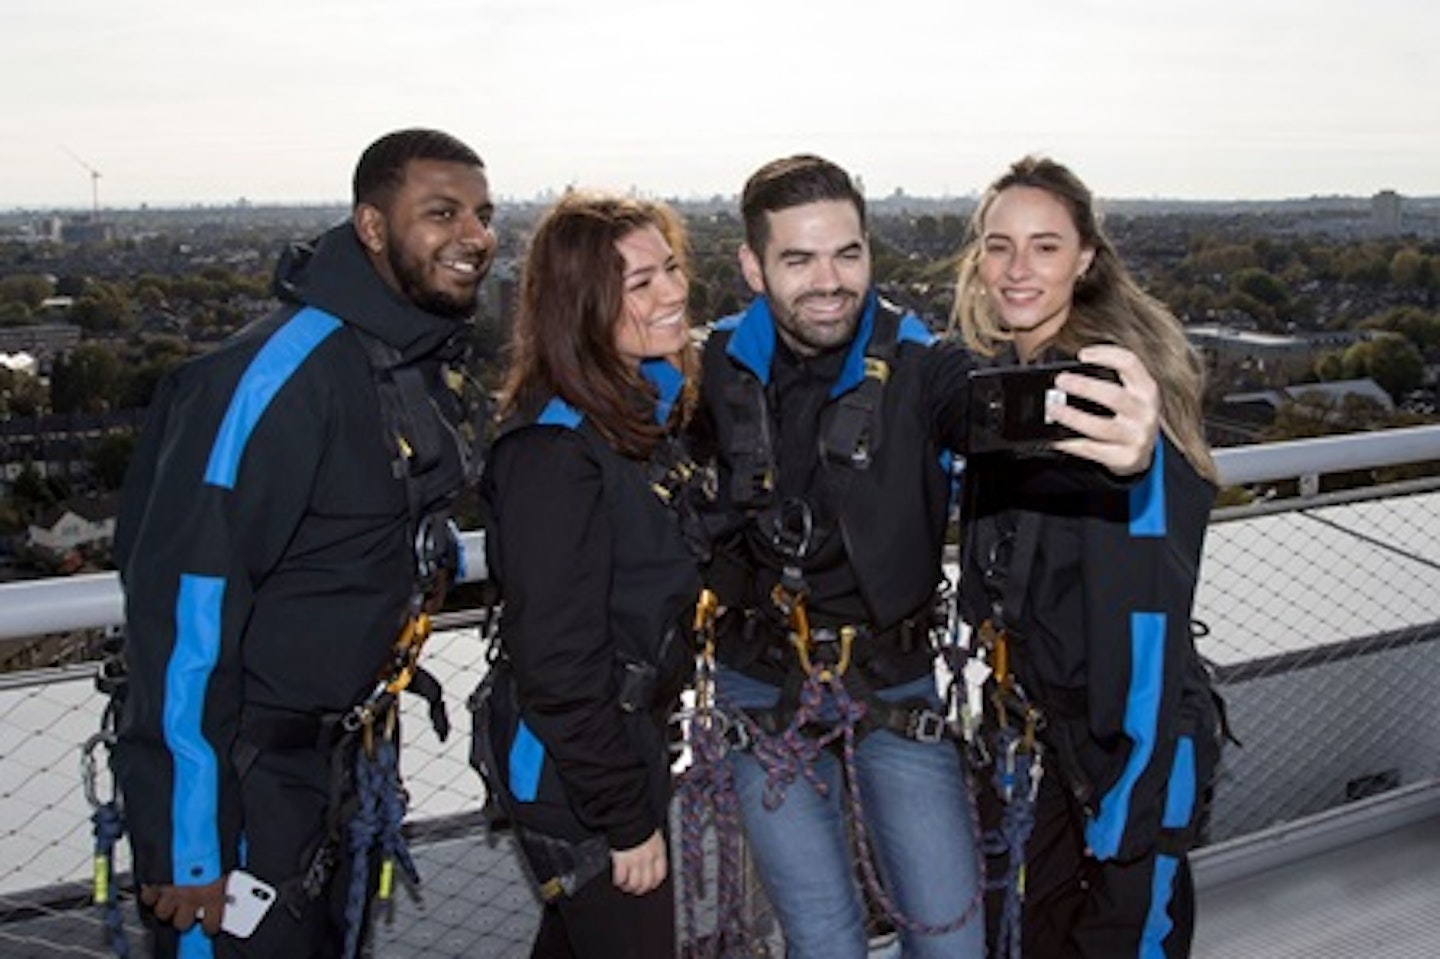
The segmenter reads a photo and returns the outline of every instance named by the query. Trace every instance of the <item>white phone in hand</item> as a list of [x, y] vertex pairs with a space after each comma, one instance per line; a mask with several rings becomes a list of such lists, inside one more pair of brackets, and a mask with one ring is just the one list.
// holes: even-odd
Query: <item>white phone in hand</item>
[[226, 903], [221, 926], [222, 931], [234, 937], [243, 939], [251, 936], [268, 911], [275, 903], [277, 896], [275, 888], [267, 883], [241, 870], [234, 870], [229, 874], [226, 885]]

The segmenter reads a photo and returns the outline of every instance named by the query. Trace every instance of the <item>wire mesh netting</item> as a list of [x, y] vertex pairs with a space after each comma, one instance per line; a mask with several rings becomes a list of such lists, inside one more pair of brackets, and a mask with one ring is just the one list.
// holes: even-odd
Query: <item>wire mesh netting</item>
[[[1198, 646], [1213, 667], [1240, 747], [1226, 750], [1207, 840], [1233, 838], [1440, 774], [1440, 546], [1440, 492], [1351, 502], [1218, 514], [1209, 532], [1195, 616], [1205, 631]], [[90, 806], [81, 787], [81, 745], [97, 730], [105, 703], [89, 666], [7, 677], [0, 692], [0, 953], [9, 958], [112, 955], [103, 911], [89, 903], [94, 845]], [[540, 910], [504, 832], [489, 833], [479, 812], [483, 796], [479, 779], [468, 766], [465, 728], [444, 745], [436, 741], [422, 710], [407, 706], [403, 763], [410, 797], [409, 836], [423, 882], [416, 897], [401, 889], [376, 926], [374, 953], [385, 956], [519, 957], [527, 955]], [[485, 647], [474, 625], [439, 631], [426, 650], [427, 665], [443, 680], [452, 718], [465, 717], [464, 699], [484, 671]], [[748, 954], [780, 956], [784, 951], [753, 872], [747, 872], [745, 908], [753, 933]], [[125, 875], [129, 861], [123, 843], [117, 853], [122, 913], [134, 945], [143, 941]], [[687, 954], [702, 955], [715, 940], [714, 910], [702, 907]], [[101, 764], [95, 787], [102, 801], [112, 788]]]

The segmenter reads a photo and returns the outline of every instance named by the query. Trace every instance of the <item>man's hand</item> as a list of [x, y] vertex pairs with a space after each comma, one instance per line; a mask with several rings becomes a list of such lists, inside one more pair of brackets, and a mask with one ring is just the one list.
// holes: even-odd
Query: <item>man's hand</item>
[[158, 884], [141, 886], [140, 895], [141, 901], [152, 909], [159, 920], [172, 925], [181, 932], [188, 931], [196, 922], [200, 923], [206, 934], [213, 937], [219, 933], [224, 913], [226, 876], [202, 886]]
[[1081, 437], [1060, 441], [1054, 444], [1057, 450], [1098, 463], [1120, 476], [1137, 474], [1147, 469], [1151, 463], [1160, 421], [1160, 399], [1158, 385], [1136, 355], [1128, 349], [1112, 345], [1094, 345], [1081, 349], [1078, 359], [1112, 368], [1120, 375], [1120, 383], [1116, 384], [1075, 373], [1063, 373], [1056, 377], [1056, 389], [1095, 402], [1115, 412], [1113, 417], [1097, 416], [1063, 403], [1048, 408], [1051, 419], [1080, 433]]
[[664, 837], [658, 829], [640, 845], [625, 850], [611, 851], [612, 863], [612, 877], [615, 886], [624, 892], [634, 895], [642, 895], [658, 888], [667, 876], [667, 857]]

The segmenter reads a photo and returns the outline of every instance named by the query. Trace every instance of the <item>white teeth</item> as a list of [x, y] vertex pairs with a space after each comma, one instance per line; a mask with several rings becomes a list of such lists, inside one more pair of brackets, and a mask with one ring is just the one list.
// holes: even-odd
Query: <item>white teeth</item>
[[445, 261], [444, 264], [448, 267], [466, 273], [473, 273], [478, 272], [478, 265], [467, 261]]

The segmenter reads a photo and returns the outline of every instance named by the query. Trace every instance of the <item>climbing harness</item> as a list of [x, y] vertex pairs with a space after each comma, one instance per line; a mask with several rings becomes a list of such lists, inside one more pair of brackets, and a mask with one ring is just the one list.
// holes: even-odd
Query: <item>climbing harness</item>
[[991, 783], [1002, 808], [999, 826], [986, 832], [983, 839], [985, 856], [1006, 859], [1003, 872], [986, 880], [987, 889], [1003, 894], [995, 936], [997, 955], [1009, 959], [1021, 959], [1022, 915], [1026, 886], [1026, 845], [1035, 823], [1036, 803], [1044, 771], [1043, 748], [1038, 736], [1045, 726], [1045, 716], [1030, 700], [1013, 672], [1011, 637], [990, 618], [977, 627], [979, 655], [986, 659], [991, 670], [982, 736], [984, 761], [992, 767]]
[[[701, 656], [697, 671], [695, 714], [690, 718], [689, 737], [694, 763], [681, 777], [681, 797], [696, 793], [708, 797], [713, 810], [739, 813], [725, 754], [731, 749], [749, 750], [767, 773], [763, 803], [771, 810], [783, 803], [788, 788], [801, 779], [823, 797], [829, 788], [815, 768], [824, 751], [836, 753], [842, 765], [845, 807], [855, 841], [862, 882], [869, 896], [895, 926], [919, 935], [944, 935], [962, 928], [981, 914], [984, 887], [978, 882], [974, 895], [957, 917], [942, 923], [924, 923], [903, 912], [884, 888], [877, 869], [858, 782], [857, 745], [868, 732], [882, 727], [921, 742], [937, 742], [955, 732], [942, 713], [925, 707], [910, 707], [882, 702], [855, 666], [856, 643], [864, 633], [858, 625], [818, 626], [811, 623], [808, 607], [809, 592], [801, 566], [813, 539], [815, 524], [809, 508], [802, 500], [788, 500], [775, 512], [770, 542], [786, 559], [770, 599], [785, 620], [788, 640], [797, 664], [785, 686], [780, 709], [766, 712], [748, 711], [727, 705], [714, 687], [714, 638], [713, 603], [706, 615], [696, 614], [701, 642]], [[682, 805], [683, 825], [698, 835], [682, 845], [687, 870], [695, 870], [692, 849], [698, 848], [699, 817]], [[720, 878], [724, 882], [726, 849], [721, 849]], [[981, 843], [978, 828], [973, 847], [978, 854]], [[976, 876], [984, 875], [977, 858]]]

